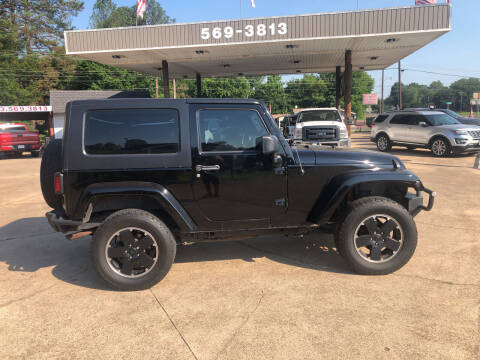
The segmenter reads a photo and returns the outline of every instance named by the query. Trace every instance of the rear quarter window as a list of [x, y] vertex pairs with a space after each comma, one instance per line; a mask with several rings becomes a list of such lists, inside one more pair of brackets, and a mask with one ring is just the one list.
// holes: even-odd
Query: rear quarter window
[[84, 150], [86, 154], [95, 155], [145, 154], [158, 154], [177, 153], [180, 149], [179, 113], [174, 109], [116, 109], [114, 110], [89, 110], [85, 116], [84, 139]]
[[379, 115], [378, 117], [374, 119], [374, 123], [381, 123], [386, 119], [388, 118], [388, 115]]

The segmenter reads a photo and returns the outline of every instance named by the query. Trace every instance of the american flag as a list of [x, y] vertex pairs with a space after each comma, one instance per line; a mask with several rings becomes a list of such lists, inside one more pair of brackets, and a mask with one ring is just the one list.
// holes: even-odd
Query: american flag
[[436, 4], [437, 1], [435, 0], [416, 0], [415, 4], [417, 5], [421, 5]]
[[146, 5], [146, 0], [138, 0], [137, 5], [137, 17], [139, 17], [143, 19], [143, 15], [146, 10], [147, 4]]

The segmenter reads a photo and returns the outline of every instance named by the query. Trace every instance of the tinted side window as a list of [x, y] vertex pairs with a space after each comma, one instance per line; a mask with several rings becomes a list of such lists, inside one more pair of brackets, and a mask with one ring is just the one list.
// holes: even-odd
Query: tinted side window
[[409, 123], [409, 116], [407, 115], [396, 115], [390, 120], [390, 124], [395, 124], [408, 125]]
[[261, 150], [262, 136], [269, 135], [262, 120], [256, 111], [245, 109], [209, 109], [199, 111], [199, 140], [201, 144], [201, 150], [205, 152], [224, 151], [234, 151]]
[[388, 115], [379, 115], [374, 121], [374, 123], [382, 123], [387, 117], [388, 119]]
[[87, 154], [151, 154], [174, 153], [179, 152], [179, 119], [178, 112], [173, 109], [118, 109], [114, 110], [91, 110], [86, 113], [84, 136], [84, 146]]
[[409, 125], [414, 125], [418, 126], [420, 122], [427, 122], [426, 118], [421, 115], [412, 115], [410, 116], [409, 117]]

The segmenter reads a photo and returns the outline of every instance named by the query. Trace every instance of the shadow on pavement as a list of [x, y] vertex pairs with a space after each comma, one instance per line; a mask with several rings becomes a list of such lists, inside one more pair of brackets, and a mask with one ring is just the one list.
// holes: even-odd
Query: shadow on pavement
[[[0, 228], [0, 262], [7, 263], [9, 271], [30, 272], [35, 272], [41, 269], [52, 267], [52, 275], [65, 282], [84, 287], [105, 290], [111, 290], [99, 278], [95, 273], [90, 263], [90, 237], [81, 238], [73, 241], [66, 240], [62, 234], [53, 232], [44, 217], [35, 217], [16, 220]], [[276, 236], [255, 238], [242, 241], [202, 243], [178, 246], [175, 263], [189, 263], [235, 259], [239, 259], [249, 262], [253, 262], [259, 258], [266, 258], [279, 263], [316, 270], [339, 273], [351, 273], [343, 259], [335, 252], [331, 235], [318, 233], [304, 238]]]

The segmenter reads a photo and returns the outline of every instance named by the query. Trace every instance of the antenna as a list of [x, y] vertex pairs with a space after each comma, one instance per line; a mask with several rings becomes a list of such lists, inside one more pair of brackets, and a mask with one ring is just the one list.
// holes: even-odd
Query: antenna
[[300, 173], [302, 176], [306, 173], [305, 172], [302, 165], [301, 160], [299, 155], [298, 150], [296, 146], [293, 146], [296, 152], [300, 168]]

